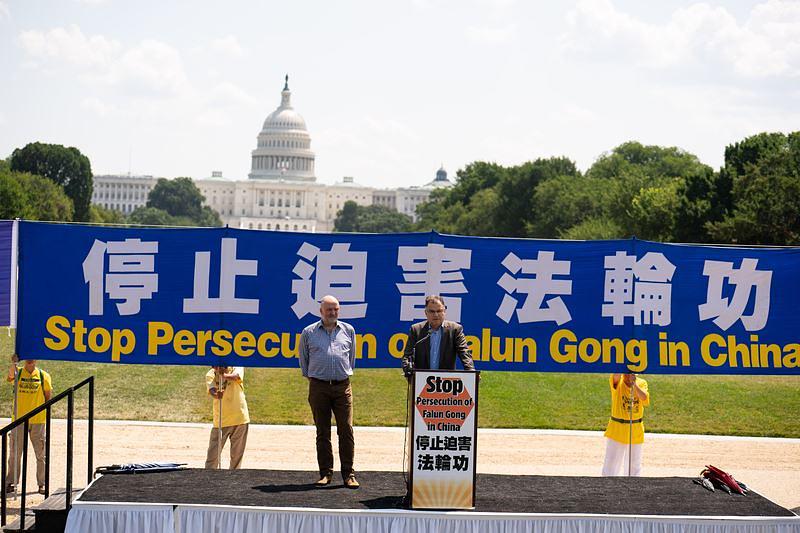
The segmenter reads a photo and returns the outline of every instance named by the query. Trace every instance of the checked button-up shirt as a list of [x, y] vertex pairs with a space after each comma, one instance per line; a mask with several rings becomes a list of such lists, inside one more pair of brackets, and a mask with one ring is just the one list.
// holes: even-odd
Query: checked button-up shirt
[[332, 332], [328, 333], [321, 320], [303, 329], [301, 334], [299, 352], [300, 364], [303, 376], [324, 380], [342, 381], [352, 375], [355, 362], [355, 332], [352, 326], [344, 322], [338, 321]]

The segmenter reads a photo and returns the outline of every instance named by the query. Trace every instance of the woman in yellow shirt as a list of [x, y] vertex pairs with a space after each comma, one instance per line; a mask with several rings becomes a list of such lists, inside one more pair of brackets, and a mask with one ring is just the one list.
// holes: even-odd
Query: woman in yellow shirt
[[[607, 476], [618, 476], [621, 467], [625, 466], [624, 475], [641, 476], [642, 445], [644, 438], [644, 428], [643, 419], [644, 407], [650, 405], [650, 399], [647, 382], [632, 373], [627, 374], [612, 374], [609, 379], [611, 395], [611, 414], [605, 434], [606, 440], [606, 449], [602, 475]], [[630, 459], [627, 457], [630, 449]]]
[[[50, 375], [36, 366], [36, 360], [25, 360], [21, 367], [16, 366], [17, 359], [14, 355], [13, 363], [9, 369], [7, 377], [7, 382], [15, 384], [15, 391], [13, 419], [21, 417], [50, 399], [52, 391], [52, 383]], [[29, 437], [36, 457], [37, 467], [37, 479], [39, 493], [44, 494], [45, 484], [45, 434], [46, 414], [43, 410], [29, 421]], [[10, 445], [7, 475], [5, 480], [6, 492], [15, 492], [21, 473], [21, 460], [24, 441], [23, 426], [13, 429]]]
[[208, 393], [214, 399], [213, 406], [213, 425], [209, 439], [209, 445], [205, 467], [213, 469], [219, 468], [221, 449], [230, 438], [230, 469], [236, 469], [240, 468], [246, 444], [250, 419], [243, 386], [244, 367], [230, 367], [216, 366], [207, 372], [205, 380]]

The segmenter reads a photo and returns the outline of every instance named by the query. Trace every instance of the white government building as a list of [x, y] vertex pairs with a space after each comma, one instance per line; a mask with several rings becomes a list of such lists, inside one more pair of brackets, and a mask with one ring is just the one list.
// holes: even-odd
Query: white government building
[[[433, 189], [453, 186], [443, 168], [438, 169], [434, 180], [424, 185], [393, 189], [378, 189], [358, 184], [350, 176], [333, 185], [317, 183], [315, 173], [315, 155], [311, 148], [311, 140], [304, 118], [292, 108], [287, 76], [286, 83], [281, 93], [281, 105], [267, 117], [257, 138], [256, 148], [252, 151], [251, 170], [246, 180], [225, 180], [220, 172], [212, 172], [212, 177], [193, 180], [205, 198], [205, 203], [219, 213], [223, 223], [235, 228], [286, 231], [329, 232], [333, 230], [335, 217], [346, 201], [352, 200], [361, 205], [384, 205], [416, 219], [416, 207], [427, 199]], [[158, 179], [151, 176], [95, 175], [92, 203], [127, 214], [146, 204], [148, 194]]]

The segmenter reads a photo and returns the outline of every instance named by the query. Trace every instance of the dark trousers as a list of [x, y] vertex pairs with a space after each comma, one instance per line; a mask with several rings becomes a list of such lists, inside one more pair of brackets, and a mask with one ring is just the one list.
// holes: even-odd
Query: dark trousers
[[354, 456], [354, 443], [352, 410], [353, 404], [351, 386], [349, 380], [333, 384], [311, 378], [309, 382], [309, 394], [308, 398], [316, 428], [316, 449], [320, 475], [332, 475], [334, 460], [331, 441], [331, 413], [336, 420], [341, 470], [344, 479], [354, 472], [353, 468]]

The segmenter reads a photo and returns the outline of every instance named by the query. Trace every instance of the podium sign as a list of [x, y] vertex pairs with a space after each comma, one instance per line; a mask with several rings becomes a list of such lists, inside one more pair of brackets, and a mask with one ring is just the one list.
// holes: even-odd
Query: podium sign
[[412, 436], [410, 461], [411, 507], [417, 509], [473, 509], [475, 499], [475, 469], [477, 430], [477, 374], [471, 371], [416, 370], [413, 375], [412, 386]]

